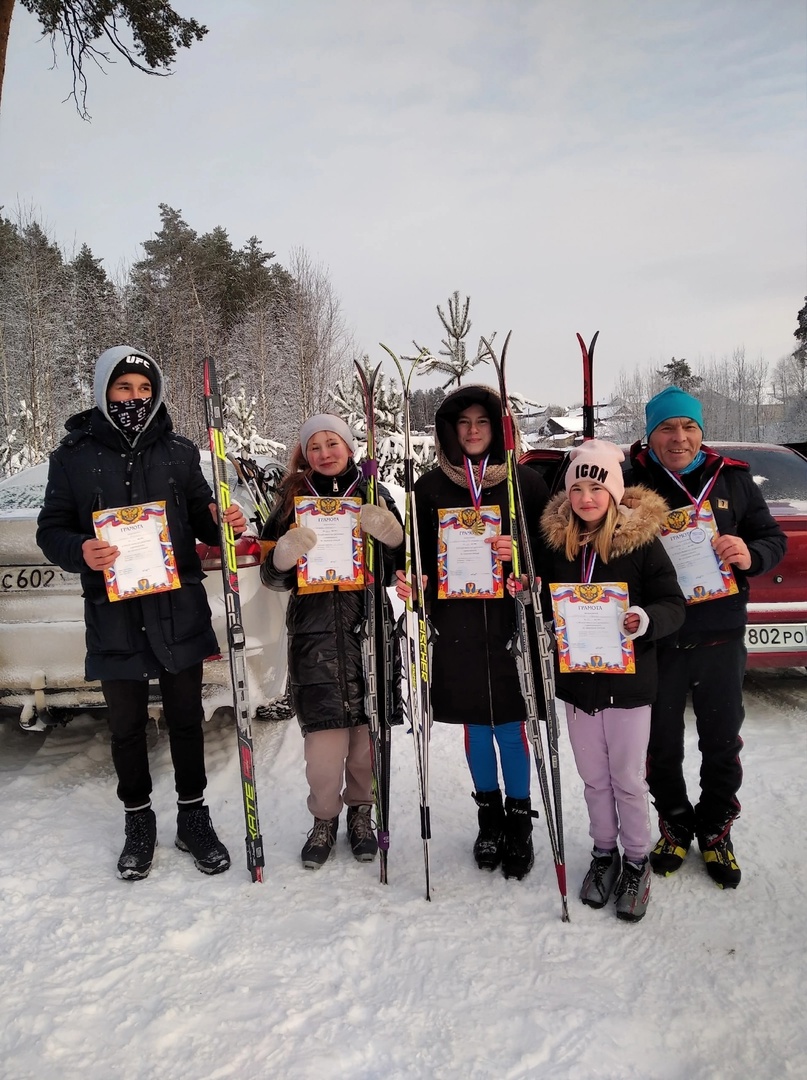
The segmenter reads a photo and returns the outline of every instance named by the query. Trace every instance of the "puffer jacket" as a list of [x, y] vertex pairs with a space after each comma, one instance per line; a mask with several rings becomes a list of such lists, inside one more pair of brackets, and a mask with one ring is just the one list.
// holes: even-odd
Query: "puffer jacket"
[[[516, 665], [509, 648], [516, 631], [515, 602], [506, 591], [502, 599], [436, 599], [439, 509], [473, 506], [469, 489], [462, 473], [463, 455], [455, 433], [458, 414], [473, 404], [482, 404], [491, 420], [492, 430], [489, 464], [502, 466], [505, 460], [500, 397], [489, 387], [469, 385], [456, 390], [442, 402], [435, 417], [435, 440], [439, 467], [422, 476], [414, 486], [422, 567], [430, 582], [427, 594], [431, 621], [436, 631], [433, 643], [431, 699], [434, 719], [445, 723], [494, 725], [523, 720], [527, 717]], [[539, 519], [549, 494], [542, 477], [525, 466], [518, 466], [528, 528], [531, 532], [531, 548], [535, 554]], [[511, 534], [506, 478], [483, 486], [482, 505], [499, 505], [502, 517], [502, 533]]]
[[[188, 440], [176, 434], [164, 405], [156, 403], [148, 424], [132, 446], [98, 406], [69, 418], [65, 426], [69, 432], [52, 454], [44, 503], [38, 519], [37, 544], [50, 561], [81, 576], [85, 612], [87, 653], [85, 669], [87, 680], [156, 679], [163, 669], [176, 673], [219, 652], [203, 582], [204, 575], [195, 546], [196, 537], [208, 544], [218, 544], [218, 530], [209, 509], [214, 496], [201, 471], [199, 450]], [[164, 499], [181, 585], [179, 590], [109, 603], [102, 572], [90, 570], [82, 556], [82, 542], [94, 537], [92, 512], [132, 504]]]
[[[685, 620], [676, 638], [663, 644], [693, 644], [742, 637], [747, 620], [748, 578], [771, 571], [784, 556], [787, 543], [785, 535], [771, 515], [767, 505], [745, 462], [723, 457], [704, 444], [705, 461], [700, 467], [679, 477], [689, 492], [697, 496], [711, 477], [717, 477], [708, 497], [719, 534], [740, 536], [748, 547], [752, 562], [747, 572], [732, 567], [739, 591], [735, 594], [687, 606]], [[637, 442], [630, 450], [630, 469], [625, 478], [626, 483], [640, 483], [657, 492], [664, 500], [668, 509], [689, 505], [686, 496], [661, 466], [650, 457], [649, 450]]]
[[[261, 580], [266, 587], [291, 592], [287, 612], [289, 684], [294, 708], [303, 734], [324, 730], [349, 728], [367, 723], [361, 636], [365, 613], [365, 594], [363, 590], [332, 590], [300, 594], [297, 589], [296, 566], [287, 571], [277, 571], [273, 561], [273, 545], [292, 525], [293, 515], [284, 515], [280, 505], [272, 514], [263, 529], [262, 539], [272, 544], [261, 568]], [[351, 461], [344, 473], [335, 478], [311, 474], [312, 484], [321, 495], [343, 495], [357, 476], [357, 466]], [[393, 667], [393, 709], [386, 722], [393, 724], [402, 723], [401, 668], [399, 651], [393, 644], [389, 660]], [[402, 546], [393, 552], [382, 546], [385, 582], [393, 584], [396, 568], [404, 566]], [[383, 485], [379, 485], [379, 494], [400, 522], [400, 517], [391, 495]], [[382, 614], [390, 634], [393, 628], [391, 606], [385, 591]], [[367, 483], [361, 479], [350, 494], [367, 502]]]
[[[657, 535], [668, 508], [658, 495], [640, 486], [626, 488], [620, 507], [620, 520], [614, 535], [609, 561], [595, 560], [592, 582], [626, 582], [628, 587], [629, 605], [643, 608], [650, 620], [646, 633], [633, 640], [636, 670], [634, 674], [580, 673], [561, 673], [555, 656], [556, 696], [591, 715], [606, 708], [627, 709], [654, 703], [657, 689], [656, 641], [678, 629], [684, 621], [685, 603], [673, 566]], [[540, 562], [543, 584], [542, 602], [545, 617], [552, 617], [549, 583], [579, 583], [581, 579], [581, 561], [568, 561], [565, 554], [565, 532], [572, 511], [566, 493], [559, 493], [551, 500], [543, 514], [541, 525], [545, 546]]]

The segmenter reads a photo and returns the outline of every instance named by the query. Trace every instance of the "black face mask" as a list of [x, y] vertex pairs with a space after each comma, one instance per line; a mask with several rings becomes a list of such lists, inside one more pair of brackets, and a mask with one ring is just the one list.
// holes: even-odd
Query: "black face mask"
[[154, 398], [140, 399], [136, 398], [123, 401], [107, 401], [107, 410], [114, 424], [131, 439], [137, 436], [143, 429], [152, 410], [154, 402]]

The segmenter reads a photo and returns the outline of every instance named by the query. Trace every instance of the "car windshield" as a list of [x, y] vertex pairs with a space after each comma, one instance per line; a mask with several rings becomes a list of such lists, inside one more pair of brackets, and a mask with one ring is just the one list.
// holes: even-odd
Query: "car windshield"
[[774, 450], [762, 447], [734, 446], [727, 444], [719, 447], [721, 453], [748, 463], [753, 477], [768, 502], [777, 502], [781, 501], [807, 503], [807, 461], [795, 452]]

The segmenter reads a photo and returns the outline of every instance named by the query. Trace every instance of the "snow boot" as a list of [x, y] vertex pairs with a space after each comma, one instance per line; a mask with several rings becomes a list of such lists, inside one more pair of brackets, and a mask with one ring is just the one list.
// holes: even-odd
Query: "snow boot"
[[502, 869], [505, 877], [520, 880], [530, 872], [534, 862], [534, 857], [532, 837], [532, 818], [538, 814], [532, 811], [530, 799], [514, 799], [508, 796], [505, 800], [505, 809], [506, 815], [504, 845], [502, 857]]
[[320, 819], [315, 817], [314, 825], [308, 834], [306, 842], [301, 851], [301, 858], [303, 866], [307, 869], [318, 869], [328, 860], [335, 843], [339, 822], [339, 815], [331, 819]]
[[212, 875], [226, 871], [230, 865], [230, 857], [226, 848], [218, 838], [210, 820], [209, 809], [205, 804], [177, 811], [177, 832], [175, 842], [176, 847], [192, 855], [197, 869], [206, 874]]
[[148, 876], [152, 865], [156, 841], [156, 816], [150, 807], [142, 810], [125, 812], [125, 843], [117, 864], [117, 872], [120, 879], [132, 881], [140, 880]]
[[731, 840], [731, 826], [733, 818], [721, 825], [698, 833], [698, 842], [709, 876], [722, 889], [736, 889], [741, 882], [741, 871], [735, 857]]
[[649, 859], [653, 872], [662, 876], [669, 876], [681, 867], [693, 840], [694, 828], [688, 815], [665, 818], [659, 817], [660, 838], [650, 854]]
[[473, 846], [474, 857], [479, 868], [494, 871], [502, 862], [506, 821], [501, 792], [498, 788], [489, 792], [476, 792], [471, 794], [478, 806], [478, 819], [479, 831]]
[[349, 806], [346, 814], [348, 839], [355, 859], [361, 862], [369, 862], [375, 859], [378, 849], [378, 843], [372, 827], [371, 814], [372, 804], [362, 804], [357, 806]]
[[637, 922], [644, 917], [648, 905], [652, 875], [649, 860], [645, 858], [640, 862], [624, 859], [622, 865], [622, 871], [616, 886], [615, 892], [617, 917], [626, 921]]
[[583, 903], [597, 909], [602, 908], [607, 903], [619, 875], [621, 866], [621, 858], [617, 848], [605, 851], [595, 847], [592, 852], [592, 860], [580, 890], [580, 898]]

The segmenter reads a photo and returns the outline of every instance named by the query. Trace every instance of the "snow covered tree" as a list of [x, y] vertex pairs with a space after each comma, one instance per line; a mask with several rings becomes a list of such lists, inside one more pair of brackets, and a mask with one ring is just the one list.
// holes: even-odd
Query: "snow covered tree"
[[[81, 118], [90, 119], [86, 108], [87, 82], [84, 66], [88, 58], [104, 71], [104, 64], [113, 62], [108, 49], [114, 50], [134, 68], [149, 75], [167, 76], [179, 48], [188, 48], [207, 34], [207, 28], [194, 19], [183, 19], [166, 0], [21, 0], [21, 5], [39, 19], [43, 35], [49, 37], [55, 62], [57, 37], [61, 42], [72, 66], [72, 97]], [[1, 98], [7, 50], [14, 0], [0, 0], [0, 94]], [[131, 43], [122, 39], [121, 32], [125, 24], [132, 37]]]
[[693, 375], [689, 363], [684, 359], [677, 360], [674, 356], [657, 374], [669, 385], [675, 385], [684, 390], [691, 393], [701, 385], [703, 381], [701, 377]]
[[[445, 360], [434, 357], [429, 362], [423, 362], [422, 373], [437, 372], [450, 376], [443, 386], [444, 390], [456, 383], [458, 387], [464, 378], [480, 363], [488, 363], [488, 351], [481, 337], [473, 360], [468, 357], [464, 339], [468, 334], [472, 325], [469, 318], [470, 296], [461, 304], [459, 291], [455, 291], [448, 301], [448, 315], [437, 305], [437, 313], [447, 335], [442, 341], [444, 348], [439, 353]], [[495, 332], [486, 339], [491, 345], [495, 336]]]
[[255, 423], [255, 398], [247, 400], [243, 386], [236, 394], [224, 395], [223, 402], [223, 416], [225, 424], [224, 435], [226, 448], [238, 456], [254, 457], [258, 455], [277, 457], [286, 452], [286, 445], [260, 435]]

